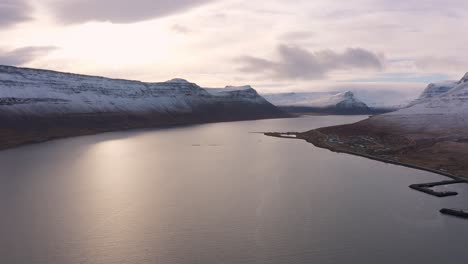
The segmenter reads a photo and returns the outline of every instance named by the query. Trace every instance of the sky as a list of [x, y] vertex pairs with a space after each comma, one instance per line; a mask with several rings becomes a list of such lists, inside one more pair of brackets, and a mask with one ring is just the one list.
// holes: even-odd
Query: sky
[[420, 92], [428, 83], [448, 79], [459, 79], [468, 69], [468, 37], [466, 33], [468, 1], [464, 0], [288, 0], [99, 0], [0, 0], [0, 64], [28, 67], [153, 82], [163, 81], [177, 77], [187, 79], [204, 87], [218, 87], [249, 84], [262, 92], [313, 91], [359, 89], [390, 91], [412, 94]]

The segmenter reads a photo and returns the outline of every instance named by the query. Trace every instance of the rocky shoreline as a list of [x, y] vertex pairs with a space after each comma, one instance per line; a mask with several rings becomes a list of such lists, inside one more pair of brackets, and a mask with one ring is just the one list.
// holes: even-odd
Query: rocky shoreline
[[424, 170], [444, 175], [453, 178], [468, 179], [468, 163], [466, 159], [468, 155], [468, 72], [458, 81], [449, 81], [429, 84], [418, 98], [405, 107], [397, 111], [385, 114], [373, 116], [365, 120], [352, 124], [321, 128], [302, 133], [296, 133], [296, 138], [303, 139], [319, 147], [328, 149], [337, 152], [347, 153], [381, 161]]
[[[407, 152], [411, 149], [415, 149], [415, 145], [404, 148], [398, 146], [393, 148], [375, 139], [377, 137], [372, 137], [368, 135], [340, 136], [332, 126], [331, 128], [325, 128], [330, 134], [324, 132], [318, 129], [302, 133], [294, 132], [281, 133], [279, 132], [265, 133], [265, 135], [275, 137], [304, 140], [320, 148], [326, 149], [338, 153], [345, 153], [370, 159], [387, 163], [417, 169], [427, 171], [445, 176], [455, 180], [461, 180], [468, 181], [468, 172], [467, 165], [461, 163], [457, 164], [457, 169], [441, 168], [439, 164], [435, 165], [429, 157], [424, 161], [424, 157], [417, 161], [410, 158], [405, 158], [405, 154], [410, 156], [415, 154]], [[376, 144], [380, 145], [380, 149], [386, 151], [377, 151], [367, 146], [370, 144], [375, 147]], [[363, 138], [369, 142], [368, 144], [355, 141], [360, 138]], [[454, 167], [454, 164], [447, 164], [447, 167]], [[331, 131], [335, 131], [334, 135]], [[368, 141], [372, 139], [376, 141]]]

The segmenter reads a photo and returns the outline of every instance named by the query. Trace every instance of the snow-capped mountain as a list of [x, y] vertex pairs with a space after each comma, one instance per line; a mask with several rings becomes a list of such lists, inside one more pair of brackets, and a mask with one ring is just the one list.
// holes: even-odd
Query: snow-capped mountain
[[429, 85], [418, 100], [410, 106], [394, 112], [373, 116], [357, 123], [321, 128], [302, 133], [296, 134], [296, 137], [304, 139], [319, 147], [325, 148], [338, 152], [342, 152], [388, 162], [441, 173], [450, 176], [459, 176], [468, 177], [468, 165], [467, 161], [468, 153], [468, 73], [460, 81]]
[[468, 74], [458, 82], [447, 82], [440, 84], [431, 84], [411, 106], [394, 113], [395, 115], [403, 113], [410, 114], [438, 114], [442, 115], [459, 114], [468, 114]]
[[0, 66], [0, 110], [3, 115], [7, 113], [14, 115], [40, 115], [71, 114], [119, 112], [144, 113], [148, 112], [171, 113], [193, 113], [204, 107], [219, 104], [228, 104], [237, 103], [268, 106], [271, 110], [276, 110], [250, 86], [250, 89], [229, 87], [225, 89], [217, 89], [217, 92], [211, 92], [183, 79], [174, 79], [166, 82], [154, 83], [114, 79], [41, 70]]
[[292, 92], [288, 93], [276, 93], [262, 94], [264, 98], [265, 98], [273, 104], [277, 106], [310, 106], [313, 101], [319, 100], [322, 98], [328, 98], [338, 93], [336, 92]]
[[419, 97], [415, 100], [408, 105], [410, 106], [420, 103], [443, 94], [454, 88], [458, 83], [457, 81], [443, 81], [445, 82], [436, 83], [432, 83], [427, 86], [427, 87]]
[[349, 91], [337, 93], [332, 92], [312, 93], [291, 93], [269, 94], [264, 95], [265, 98], [275, 105], [292, 112], [321, 112], [341, 114], [366, 114], [371, 113], [371, 109], [363, 102], [361, 100], [357, 99], [353, 92]]
[[[85, 130], [90, 132], [113, 130], [124, 128], [145, 127], [180, 124], [282, 117], [287, 115], [263, 98], [251, 86], [239, 87], [228, 87], [220, 89], [205, 89], [183, 79], [174, 79], [169, 81], [152, 83], [57, 72], [45, 70], [0, 66], [0, 121], [3, 125], [0, 129], [0, 144], [2, 134], [9, 133], [21, 136], [23, 131], [29, 133], [36, 129], [41, 133], [45, 130], [50, 132], [41, 136], [46, 138], [77, 134], [76, 130]], [[60, 133], [51, 133], [60, 129]]]
[[381, 89], [369, 88], [363, 89], [354, 89], [353, 92], [357, 98], [363, 102], [368, 106], [373, 109], [387, 109], [395, 111], [395, 110], [403, 108], [409, 105], [418, 95], [418, 93], [414, 91], [418, 88], [401, 89], [387, 88]]
[[205, 88], [207, 92], [214, 96], [221, 97], [241, 98], [248, 99], [256, 99], [260, 98], [265, 99], [259, 95], [256, 90], [251, 87], [250, 85], [245, 85], [247, 86], [227, 86], [224, 88]]
[[327, 98], [320, 99], [312, 103], [320, 107], [335, 107], [341, 109], [364, 109], [368, 108], [367, 105], [355, 97], [354, 93], [347, 91], [348, 92], [339, 93]]
[[426, 133], [445, 134], [447, 130], [451, 131], [451, 136], [462, 135], [467, 135], [468, 131], [468, 73], [459, 82], [445, 82], [441, 84], [431, 84], [428, 87], [417, 100], [408, 107], [394, 112], [373, 118], [377, 121], [381, 121], [393, 124], [402, 128], [412, 131], [418, 131]]

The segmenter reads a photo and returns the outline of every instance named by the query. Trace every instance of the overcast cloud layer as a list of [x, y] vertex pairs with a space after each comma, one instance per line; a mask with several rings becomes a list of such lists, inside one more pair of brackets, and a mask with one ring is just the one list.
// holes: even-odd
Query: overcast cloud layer
[[26, 0], [0, 0], [0, 28], [10, 26], [22, 22], [29, 20], [32, 13], [32, 10], [29, 4]]
[[245, 65], [240, 70], [247, 73], [267, 73], [272, 79], [302, 79], [307, 80], [322, 79], [326, 78], [328, 73], [337, 70], [352, 70], [356, 69], [369, 70], [374, 70], [378, 71], [383, 69], [382, 57], [383, 57], [361, 48], [349, 48], [345, 51], [340, 53], [330, 50], [323, 50], [315, 52], [310, 52], [302, 48], [283, 45], [278, 46], [279, 60], [275, 61], [249, 56], [240, 57], [240, 62]]
[[24, 47], [20, 48], [10, 51], [4, 51], [0, 50], [0, 64], [6, 65], [17, 66], [22, 66], [30, 62], [47, 54], [56, 49], [56, 47]]
[[101, 0], [97, 1], [81, 0], [59, 0], [51, 3], [50, 8], [53, 13], [61, 22], [70, 23], [78, 23], [92, 21], [107, 21], [115, 23], [129, 23], [142, 21], [154, 18], [163, 17], [172, 14], [185, 11], [189, 9], [215, 0]]

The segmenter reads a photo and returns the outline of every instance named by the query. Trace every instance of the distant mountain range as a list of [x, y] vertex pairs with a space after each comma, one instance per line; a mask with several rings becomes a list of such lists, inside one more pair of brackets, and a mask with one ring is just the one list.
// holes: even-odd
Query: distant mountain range
[[0, 149], [26, 143], [38, 142], [54, 138], [86, 134], [123, 129], [152, 127], [209, 122], [243, 120], [284, 117], [289, 116], [267, 101], [250, 86], [234, 87], [229, 86], [221, 89], [204, 89], [195, 84], [182, 79], [174, 79], [166, 82], [152, 83], [90, 76], [0, 65], [0, 136]]
[[395, 109], [382, 107], [380, 108], [370, 107], [365, 103], [356, 97], [354, 93], [350, 91], [344, 92], [314, 92], [292, 93], [283, 93], [263, 94], [264, 97], [273, 104], [288, 112], [297, 113], [314, 113], [337, 114], [347, 115], [366, 114], [372, 114], [392, 111]]

